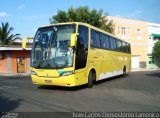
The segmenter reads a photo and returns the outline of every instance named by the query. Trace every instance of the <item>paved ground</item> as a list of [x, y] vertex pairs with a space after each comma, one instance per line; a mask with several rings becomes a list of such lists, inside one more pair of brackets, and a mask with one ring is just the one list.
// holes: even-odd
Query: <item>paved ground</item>
[[123, 112], [132, 111], [160, 111], [160, 71], [146, 71], [144, 72], [133, 72], [124, 78], [120, 77], [113, 78], [108, 80], [97, 83], [93, 88], [89, 89], [84, 86], [73, 88], [56, 87], [48, 86], [40, 87], [32, 84], [30, 77], [25, 76], [25, 77], [21, 76], [21, 77], [16, 76], [12, 77], [0, 76], [0, 112], [8, 111], [21, 112], [25, 111], [30, 112], [49, 111], [47, 112], [54, 111], [111, 111], [125, 111]]

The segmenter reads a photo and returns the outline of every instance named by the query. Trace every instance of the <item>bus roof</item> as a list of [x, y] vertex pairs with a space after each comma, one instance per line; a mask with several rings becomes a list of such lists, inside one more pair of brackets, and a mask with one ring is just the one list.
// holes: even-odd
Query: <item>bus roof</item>
[[105, 31], [92, 25], [86, 23], [78, 22], [62, 22], [64, 23], [59, 23], [51, 24], [39, 27], [40, 28], [48, 27], [52, 26], [61, 25], [74, 24], [79, 24], [92, 28], [96, 30], [104, 33], [118, 39], [123, 41], [124, 42], [129, 43], [127, 44], [131, 44], [129, 42], [125, 41], [120, 38], [119, 38], [112, 34], [107, 32], [108, 31]]

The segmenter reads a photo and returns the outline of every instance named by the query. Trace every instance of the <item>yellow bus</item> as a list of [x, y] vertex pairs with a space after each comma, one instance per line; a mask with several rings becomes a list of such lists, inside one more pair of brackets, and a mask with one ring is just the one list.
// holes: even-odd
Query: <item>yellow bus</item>
[[46, 26], [38, 28], [34, 40], [32, 48], [31, 59], [31, 77], [34, 84], [41, 85], [50, 85], [71, 87], [86, 84], [90, 87], [92, 87], [94, 82], [97, 81], [119, 75], [126, 75], [131, 69], [131, 57], [130, 44], [126, 42], [121, 40], [114, 36], [106, 32], [95, 27], [85, 23], [75, 22], [71, 22], [67, 23], [63, 23], [53, 24]]

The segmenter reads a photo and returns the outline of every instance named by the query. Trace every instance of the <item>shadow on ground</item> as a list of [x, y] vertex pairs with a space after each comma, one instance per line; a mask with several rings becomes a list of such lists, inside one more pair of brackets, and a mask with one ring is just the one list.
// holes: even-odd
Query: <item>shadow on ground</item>
[[14, 80], [21, 79], [19, 80], [24, 79], [30, 79], [30, 76], [0, 76], [0, 81], [4, 81], [8, 80], [12, 79], [10, 80]]
[[[39, 89], [54, 90], [70, 91], [76, 91], [86, 89], [88, 88], [87, 85], [83, 85], [74, 87], [68, 87], [56, 86], [42, 85], [37, 87]], [[121, 79], [125, 78], [121, 76], [117, 76], [115, 77], [114, 77], [106, 79], [99, 81], [93, 83], [95, 84], [92, 86], [96, 85], [94, 86], [99, 85], [102, 83], [103, 83], [117, 79]]]
[[87, 87], [88, 86], [84, 85], [73, 87], [68, 87], [56, 86], [42, 85], [37, 87], [39, 88], [37, 89], [44, 89], [51, 90], [55, 90], [68, 91], [74, 91], [81, 90], [87, 88]]
[[0, 112], [8, 112], [12, 111], [17, 108], [20, 104], [20, 103], [22, 100], [21, 99], [13, 100], [9, 98], [4, 96], [1, 94], [0, 97]]
[[156, 77], [160, 77], [160, 71], [159, 73], [155, 72], [157, 73], [145, 74], [148, 76]]
[[30, 76], [28, 75], [19, 75], [7, 76], [1, 76], [0, 74], [0, 78], [13, 79], [19, 79], [26, 78], [30, 78]]

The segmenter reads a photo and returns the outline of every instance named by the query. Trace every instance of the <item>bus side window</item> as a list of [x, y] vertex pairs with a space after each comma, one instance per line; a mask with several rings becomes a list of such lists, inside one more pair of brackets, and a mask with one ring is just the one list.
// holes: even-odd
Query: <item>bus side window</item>
[[122, 41], [118, 40], [117, 41], [117, 49], [118, 51], [122, 51]]
[[123, 45], [123, 52], [128, 52], [127, 45], [128, 44], [124, 42], [122, 43]]
[[110, 37], [110, 45], [112, 50], [116, 50], [117, 47], [116, 43], [116, 39], [112, 37]]
[[95, 31], [93, 30], [91, 30], [91, 46], [94, 47], [96, 46], [95, 33]]
[[129, 43], [128, 46], [128, 52], [131, 53], [131, 48]]
[[104, 36], [103, 32], [102, 34], [101, 32], [100, 37], [101, 48], [105, 48], [106, 46]]
[[130, 44], [127, 43], [127, 52], [130, 53], [131, 53]]
[[105, 34], [105, 38], [106, 48], [109, 49], [110, 48], [109, 39], [110, 38], [106, 35]]
[[96, 32], [96, 47], [100, 47], [100, 33], [98, 32]]
[[125, 43], [126, 47], [126, 52], [129, 52], [127, 43]]
[[91, 30], [91, 47], [100, 47], [100, 33], [94, 30]]
[[101, 34], [101, 47], [105, 49], [109, 49], [109, 39], [107, 35], [103, 34]]

